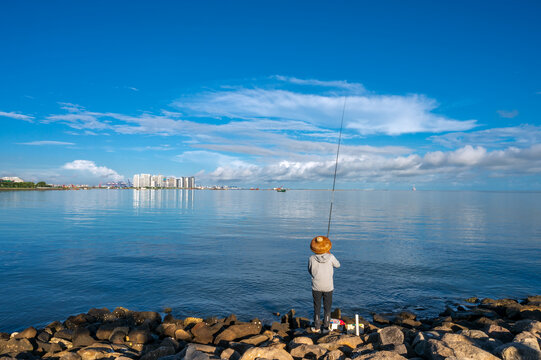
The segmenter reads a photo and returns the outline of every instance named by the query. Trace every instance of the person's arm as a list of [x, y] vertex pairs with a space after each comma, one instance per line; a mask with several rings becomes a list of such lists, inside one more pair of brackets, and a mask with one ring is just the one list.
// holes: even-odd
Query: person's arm
[[332, 261], [333, 267], [338, 268], [340, 267], [340, 263], [333, 254], [333, 258]]
[[312, 274], [312, 263], [311, 258], [309, 258], [308, 263], [308, 271], [311, 276]]

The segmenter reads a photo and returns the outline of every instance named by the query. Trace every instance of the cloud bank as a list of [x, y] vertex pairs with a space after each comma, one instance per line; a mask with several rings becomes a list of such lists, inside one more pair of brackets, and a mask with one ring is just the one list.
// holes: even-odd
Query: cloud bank
[[74, 160], [74, 161], [64, 164], [62, 168], [66, 170], [72, 170], [82, 174], [84, 176], [89, 176], [96, 177], [105, 180], [109, 180], [118, 181], [123, 180], [123, 176], [120, 175], [115, 171], [111, 169], [104, 166], [97, 166], [94, 161], [86, 160]]

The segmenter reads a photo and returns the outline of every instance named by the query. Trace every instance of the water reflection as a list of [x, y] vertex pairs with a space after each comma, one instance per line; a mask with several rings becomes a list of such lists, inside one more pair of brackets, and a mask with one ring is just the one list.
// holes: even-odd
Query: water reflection
[[172, 208], [177, 209], [186, 209], [193, 210], [194, 206], [195, 190], [187, 189], [132, 189], [133, 203], [133, 208], [137, 209], [141, 208], [162, 209]]

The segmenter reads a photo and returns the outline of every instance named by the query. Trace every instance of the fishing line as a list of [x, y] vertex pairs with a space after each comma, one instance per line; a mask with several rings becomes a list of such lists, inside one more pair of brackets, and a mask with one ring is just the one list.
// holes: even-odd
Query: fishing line
[[347, 97], [344, 97], [344, 101], [342, 114], [341, 121], [339, 136], [337, 150], [335, 165], [333, 183], [331, 200], [330, 207], [328, 225], [327, 238], [329, 237], [331, 222], [333, 206], [336, 180], [337, 170], [341, 140], [343, 126], [346, 103]]

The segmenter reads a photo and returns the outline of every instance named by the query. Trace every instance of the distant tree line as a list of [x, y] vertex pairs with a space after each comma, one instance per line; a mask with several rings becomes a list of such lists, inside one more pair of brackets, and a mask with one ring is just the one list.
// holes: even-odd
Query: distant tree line
[[7, 180], [0, 180], [0, 188], [27, 188], [46, 187], [50, 187], [52, 186], [46, 184], [45, 182], [41, 181], [37, 183], [31, 182], [15, 182]]

